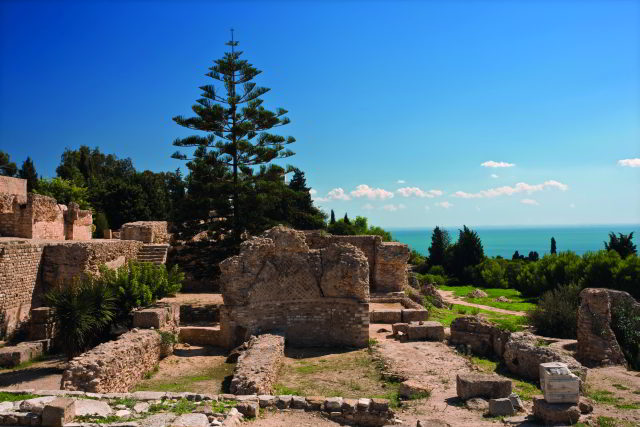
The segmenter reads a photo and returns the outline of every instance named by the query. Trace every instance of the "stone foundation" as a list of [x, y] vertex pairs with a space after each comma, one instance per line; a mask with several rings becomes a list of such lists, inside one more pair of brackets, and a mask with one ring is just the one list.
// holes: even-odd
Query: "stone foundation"
[[577, 340], [577, 356], [580, 361], [588, 366], [617, 365], [626, 365], [626, 360], [622, 351], [611, 328], [612, 315], [617, 306], [627, 304], [640, 314], [640, 305], [632, 296], [625, 292], [599, 288], [587, 288], [580, 293], [581, 303], [578, 313]]
[[276, 377], [284, 358], [284, 337], [278, 335], [266, 334], [251, 338], [248, 343], [247, 348], [239, 357], [236, 365], [230, 387], [230, 391], [235, 394], [247, 395], [252, 394], [271, 394], [273, 385], [276, 381]]
[[145, 373], [152, 371], [161, 358], [162, 352], [162, 342], [160, 334], [154, 330], [134, 330], [122, 335], [116, 340], [101, 344], [89, 351], [71, 360], [63, 374], [61, 386], [62, 390], [77, 390], [97, 393], [128, 392], [142, 379]]
[[120, 233], [120, 239], [125, 240], [137, 240], [145, 243], [168, 244], [171, 239], [171, 235], [169, 232], [169, 225], [167, 221], [137, 221], [122, 225]]

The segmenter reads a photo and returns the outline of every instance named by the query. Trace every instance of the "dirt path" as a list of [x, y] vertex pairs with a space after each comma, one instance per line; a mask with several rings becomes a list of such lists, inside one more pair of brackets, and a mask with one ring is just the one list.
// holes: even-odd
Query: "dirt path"
[[13, 389], [59, 390], [61, 385], [62, 374], [66, 366], [66, 359], [63, 357], [53, 357], [46, 360], [34, 363], [23, 369], [17, 370], [0, 370], [0, 388]]
[[454, 292], [450, 291], [438, 290], [444, 301], [451, 304], [456, 304], [465, 306], [474, 307], [481, 309], [498, 313], [520, 316], [525, 316], [527, 313], [520, 311], [515, 311], [498, 308], [489, 306], [472, 303], [463, 300], [455, 296]]
[[312, 412], [307, 412], [300, 410], [291, 410], [287, 412], [262, 412], [259, 418], [247, 424], [253, 427], [289, 427], [293, 426], [300, 427], [324, 427], [339, 426], [341, 425]]
[[613, 418], [619, 420], [624, 420], [632, 425], [640, 425], [640, 373], [635, 371], [629, 371], [621, 366], [611, 366], [590, 369], [587, 375], [587, 384], [588, 390], [592, 393], [596, 392], [603, 397], [611, 399], [612, 403], [602, 403], [594, 406], [594, 411], [591, 418], [596, 419], [601, 416]]
[[402, 343], [390, 337], [390, 332], [376, 332], [382, 329], [390, 329], [389, 325], [373, 324], [370, 328], [370, 337], [378, 340], [377, 350], [388, 364], [390, 369], [393, 373], [418, 382], [430, 388], [432, 393], [428, 399], [409, 402], [408, 407], [397, 411], [397, 416], [404, 424], [416, 426], [417, 420], [432, 418], [443, 420], [453, 426], [485, 426], [496, 425], [494, 420], [483, 418], [481, 412], [469, 410], [462, 406], [462, 402], [457, 398], [456, 387], [456, 374], [474, 371], [472, 365], [463, 357], [454, 352], [450, 347], [440, 342], [415, 341]]

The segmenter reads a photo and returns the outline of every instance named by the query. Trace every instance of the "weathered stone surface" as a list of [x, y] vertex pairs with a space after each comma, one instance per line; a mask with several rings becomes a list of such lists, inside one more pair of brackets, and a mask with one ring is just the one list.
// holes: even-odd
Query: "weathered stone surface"
[[589, 399], [583, 398], [579, 401], [578, 405], [579, 409], [582, 414], [588, 414], [592, 412], [593, 410], [593, 404], [591, 400]]
[[195, 413], [189, 413], [178, 416], [171, 424], [171, 427], [209, 427], [209, 420], [205, 414]]
[[483, 412], [488, 410], [489, 408], [489, 403], [487, 399], [477, 397], [475, 398], [471, 398], [465, 401], [465, 406], [469, 409], [474, 410], [481, 411]]
[[401, 291], [407, 283], [407, 262], [409, 258], [409, 250], [408, 245], [397, 242], [384, 242], [377, 247], [376, 258], [376, 262], [374, 268], [374, 281], [377, 292], [388, 292]]
[[495, 355], [501, 358], [503, 355], [504, 347], [510, 336], [509, 332], [501, 330], [486, 320], [473, 316], [464, 316], [456, 319], [452, 322], [450, 328], [451, 332], [450, 343], [454, 345], [460, 345], [469, 346], [474, 354], [483, 355]]
[[537, 339], [534, 335], [524, 332], [512, 333], [506, 344], [503, 356], [506, 365], [510, 372], [531, 379], [538, 380], [540, 373], [539, 366], [541, 363], [554, 362], [561, 362], [567, 364], [569, 370], [581, 378], [582, 382], [586, 380], [587, 370], [578, 362], [570, 356], [549, 347], [542, 347], [537, 345]]
[[402, 322], [410, 323], [411, 322], [424, 321], [428, 320], [429, 314], [428, 310], [420, 309], [402, 309]]
[[416, 424], [416, 427], [450, 427], [452, 426], [448, 423], [442, 420], [434, 419], [425, 419], [423, 420], [418, 420]]
[[558, 424], [567, 425], [572, 425], [578, 422], [580, 415], [580, 411], [578, 405], [569, 403], [548, 403], [541, 397], [533, 397], [533, 412], [534, 416], [543, 421], [547, 425], [553, 425]]
[[392, 329], [393, 335], [397, 335], [398, 332], [402, 332], [402, 333], [406, 334], [409, 324], [407, 323], [395, 323], [392, 325]]
[[54, 396], [45, 396], [41, 397], [25, 400], [21, 402], [19, 407], [20, 411], [27, 412], [32, 412], [38, 414], [42, 414], [43, 409], [45, 405], [57, 398]]
[[307, 407], [308, 410], [320, 411], [323, 407], [325, 399], [325, 397], [321, 396], [308, 396], [310, 397], [306, 397]]
[[489, 399], [489, 414], [492, 416], [510, 416], [514, 414], [515, 410], [513, 406], [512, 401], [508, 398]]
[[102, 417], [106, 417], [113, 414], [114, 412], [108, 404], [108, 403], [103, 401], [90, 399], [75, 399], [75, 408], [76, 416], [83, 416], [94, 415]]
[[277, 396], [267, 395], [260, 395], [258, 396], [259, 402], [259, 406], [262, 408], [271, 407], [275, 406], [277, 400]]
[[170, 243], [171, 235], [169, 232], [169, 224], [165, 221], [136, 221], [138, 222], [124, 223], [121, 228], [120, 239], [125, 240], [134, 240], [146, 243], [154, 243], [161, 244]]
[[163, 351], [160, 334], [153, 330], [134, 330], [122, 335], [116, 340], [101, 344], [89, 351], [71, 360], [63, 374], [62, 381], [62, 390], [80, 390], [100, 393], [113, 392], [127, 392], [141, 380], [146, 372], [151, 371], [160, 359]]
[[407, 336], [410, 341], [414, 340], [418, 340], [441, 341], [444, 339], [444, 328], [442, 324], [438, 322], [434, 321], [427, 321], [421, 323], [423, 324], [413, 323], [409, 324], [407, 330]]
[[0, 348], [0, 366], [10, 368], [29, 361], [43, 354], [44, 352], [44, 347], [42, 342], [36, 341], [31, 342], [23, 342], [13, 346], [9, 346]]
[[485, 292], [479, 289], [475, 289], [467, 295], [468, 297], [473, 298], [484, 298], [488, 296], [489, 295]]
[[267, 394], [272, 391], [272, 387], [275, 382], [277, 373], [281, 365], [284, 358], [284, 337], [279, 335], [266, 334], [256, 337], [252, 337], [249, 341], [248, 347], [238, 359], [231, 384], [230, 388], [232, 393], [237, 394]]
[[399, 395], [407, 399], [412, 399], [425, 397], [429, 395], [431, 391], [430, 388], [425, 385], [414, 380], [406, 380], [400, 384], [398, 391]]
[[236, 409], [246, 417], [250, 418], [254, 418], [258, 416], [260, 407], [258, 402], [254, 401], [248, 401], [246, 402], [242, 402], [236, 405]]
[[75, 404], [74, 400], [69, 398], [57, 397], [44, 406], [42, 413], [42, 426], [47, 427], [61, 427], [65, 424], [72, 421], [76, 415], [75, 410]]
[[456, 380], [457, 396], [464, 400], [476, 397], [481, 397], [491, 399], [507, 397], [512, 393], [512, 384], [510, 380], [496, 375], [480, 374], [458, 374]]
[[513, 406], [516, 411], [520, 411], [524, 410], [524, 407], [522, 401], [519, 396], [515, 393], [512, 393], [509, 397]]
[[[184, 326], [179, 328], [179, 336], [180, 342], [193, 345], [210, 346], [219, 346], [222, 344], [221, 339], [221, 331], [219, 326], [212, 327], [208, 326]], [[233, 355], [235, 357], [239, 357], [239, 353]], [[231, 363], [237, 361], [237, 358], [234, 361], [232, 357]]]
[[225, 347], [230, 348], [247, 339], [248, 335], [274, 331], [282, 332], [292, 345], [347, 345], [361, 347], [367, 346], [368, 334], [368, 319], [369, 275], [366, 257], [359, 249], [346, 243], [334, 243], [322, 249], [310, 250], [305, 241], [305, 233], [279, 226], [269, 230], [260, 237], [252, 238], [242, 243], [239, 255], [227, 259], [220, 264], [222, 293], [225, 304], [220, 311], [221, 335]]
[[402, 322], [402, 310], [398, 309], [376, 309], [371, 311], [369, 315], [370, 323], [378, 323], [391, 324], [398, 323]]
[[431, 304], [438, 308], [443, 308], [447, 307], [447, 305], [438, 291], [435, 285], [429, 283], [425, 283], [422, 287], [422, 294], [427, 297]]
[[343, 400], [341, 397], [330, 397], [325, 399], [324, 406], [325, 411], [330, 412], [340, 411], [342, 406]]
[[588, 366], [619, 365], [626, 365], [626, 359], [611, 327], [612, 315], [616, 308], [625, 305], [629, 306], [640, 315], [640, 303], [636, 302], [632, 296], [625, 292], [599, 288], [587, 288], [580, 293], [581, 303], [578, 313], [577, 334], [577, 359]]

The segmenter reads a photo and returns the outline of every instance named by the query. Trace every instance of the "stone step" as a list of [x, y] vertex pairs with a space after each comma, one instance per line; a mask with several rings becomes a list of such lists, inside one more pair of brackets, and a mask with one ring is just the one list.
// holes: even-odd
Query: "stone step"
[[179, 328], [179, 336], [180, 342], [192, 345], [199, 345], [220, 346], [221, 334], [220, 326], [205, 327], [203, 326], [185, 326]]

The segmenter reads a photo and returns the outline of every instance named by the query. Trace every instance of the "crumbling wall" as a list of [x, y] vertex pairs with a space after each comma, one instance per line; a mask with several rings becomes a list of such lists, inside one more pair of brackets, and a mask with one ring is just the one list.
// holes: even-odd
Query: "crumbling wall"
[[270, 334], [264, 334], [257, 337], [251, 337], [248, 342], [247, 349], [242, 352], [237, 361], [230, 386], [230, 390], [232, 394], [247, 395], [254, 394], [261, 395], [270, 394], [275, 383], [278, 371], [284, 359], [284, 354], [285, 340], [282, 336]]
[[407, 264], [409, 257], [408, 245], [397, 242], [382, 242], [381, 236], [369, 235], [346, 236], [332, 235], [322, 231], [304, 231], [308, 246], [312, 249], [321, 249], [335, 243], [349, 243], [361, 250], [367, 258], [369, 269], [369, 280], [371, 287], [371, 292], [378, 292], [385, 293], [402, 291], [408, 280]]
[[44, 285], [49, 286], [72, 279], [88, 272], [97, 274], [100, 265], [105, 264], [111, 268], [116, 268], [135, 258], [143, 243], [136, 241], [104, 240], [93, 240], [85, 242], [72, 242], [50, 243], [45, 246], [42, 270], [42, 280]]
[[169, 232], [169, 225], [167, 221], [139, 221], [123, 224], [121, 228], [120, 239], [125, 240], [135, 240], [147, 243], [155, 243], [166, 244], [170, 242], [171, 236]]
[[279, 226], [266, 231], [261, 237], [255, 237], [242, 243], [239, 255], [228, 258], [220, 264], [222, 293], [225, 304], [220, 313], [222, 335], [225, 346], [232, 347], [252, 335], [274, 331], [280, 331], [292, 345], [341, 345], [363, 347], [367, 345], [368, 335], [368, 323], [369, 273], [367, 260], [363, 252], [348, 243], [334, 243], [322, 249], [312, 250], [307, 246], [304, 233]]
[[17, 229], [16, 215], [14, 213], [19, 206], [27, 203], [27, 184], [26, 180], [15, 178], [0, 176], [0, 236], [14, 236]]
[[139, 330], [135, 329], [122, 335], [116, 340], [104, 343], [70, 361], [62, 376], [61, 389], [66, 390], [77, 390], [97, 393], [128, 392], [142, 379], [145, 373], [152, 371], [161, 358], [163, 350], [161, 335], [156, 330]]
[[65, 216], [65, 240], [88, 240], [92, 238], [92, 223], [93, 225], [92, 212], [89, 210], [81, 210], [76, 203], [70, 203]]
[[28, 318], [30, 310], [34, 304], [34, 295], [37, 302], [41, 293], [39, 279], [42, 266], [43, 245], [21, 241], [1, 241], [0, 246], [0, 313], [3, 317], [1, 326], [3, 335], [10, 335], [20, 323]]
[[626, 365], [626, 359], [611, 327], [612, 315], [617, 306], [624, 304], [632, 305], [640, 313], [640, 304], [627, 292], [601, 288], [587, 288], [580, 293], [581, 303], [578, 311], [577, 334], [577, 356], [580, 361], [588, 366], [617, 365]]

